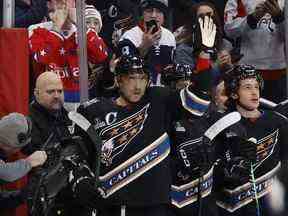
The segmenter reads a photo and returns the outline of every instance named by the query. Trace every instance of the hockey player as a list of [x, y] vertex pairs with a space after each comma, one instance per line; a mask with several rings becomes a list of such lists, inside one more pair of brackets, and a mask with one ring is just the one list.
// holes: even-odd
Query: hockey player
[[[185, 101], [181, 103], [180, 96], [165, 88], [155, 87], [149, 87], [149, 73], [139, 57], [135, 56], [122, 56], [116, 67], [116, 81], [119, 88], [119, 97], [115, 100], [100, 99], [98, 98], [83, 104], [78, 110], [82, 115], [86, 117], [103, 141], [101, 156], [101, 167], [99, 189], [102, 193], [102, 198], [98, 195], [92, 193], [95, 180], [88, 178], [81, 178], [81, 182], [75, 179], [75, 193], [81, 201], [87, 204], [98, 208], [100, 215], [118, 215], [121, 209], [128, 214], [137, 215], [167, 215], [170, 194], [170, 158], [169, 154], [170, 150], [169, 139], [167, 135], [171, 130], [172, 122], [178, 120], [182, 114], [182, 105]], [[209, 19], [205, 18], [202, 22], [204, 31], [209, 32], [213, 29], [213, 25], [209, 25]], [[197, 107], [197, 99], [191, 103]], [[95, 161], [95, 154], [91, 154], [92, 157]], [[153, 190], [153, 197], [149, 192]], [[194, 99], [198, 97], [193, 94]], [[92, 143], [87, 140], [87, 144]], [[201, 92], [202, 88], [197, 90]], [[85, 134], [81, 133], [86, 138]]]
[[141, 8], [143, 15], [143, 20], [138, 23], [138, 25], [124, 33], [119, 42], [118, 47], [121, 54], [129, 55], [134, 54], [139, 54], [148, 62], [151, 78], [151, 85], [161, 85], [161, 72], [167, 65], [172, 63], [173, 58], [173, 51], [176, 47], [175, 37], [169, 30], [163, 27], [168, 8], [168, 0], [141, 0]]
[[[236, 110], [241, 114], [242, 118], [240, 124], [243, 132], [235, 131], [231, 131], [226, 134], [227, 141], [220, 151], [227, 164], [221, 168], [225, 167], [221, 180], [225, 185], [219, 194], [217, 203], [220, 215], [225, 215], [269, 216], [273, 215], [267, 202], [273, 180], [280, 168], [287, 169], [287, 161], [288, 157], [287, 144], [288, 139], [287, 135], [288, 123], [285, 117], [272, 111], [262, 110], [259, 109], [259, 100], [261, 91], [263, 88], [263, 81], [261, 77], [254, 67], [247, 65], [238, 65], [230, 72], [225, 79], [225, 87], [228, 98], [227, 105], [229, 110]], [[235, 134], [240, 134], [241, 138], [238, 150], [234, 145], [240, 140], [233, 138]], [[247, 152], [240, 149], [245, 143]], [[252, 151], [248, 151], [250, 147]], [[252, 149], [255, 148], [255, 153]]]
[[[222, 113], [213, 113], [213, 119], [206, 113], [210, 104], [210, 97], [206, 94], [200, 94], [203, 87], [197, 78], [202, 74], [195, 74], [189, 65], [176, 64], [164, 70], [163, 81], [172, 88], [181, 88], [185, 82], [189, 84], [180, 91], [182, 103], [184, 107], [181, 120], [174, 123], [172, 131], [172, 140], [173, 144], [172, 153], [172, 175], [173, 177], [171, 189], [171, 208], [173, 213], [178, 216], [199, 215], [217, 215], [216, 202], [212, 195], [213, 177], [213, 165], [215, 158], [214, 144], [203, 142], [203, 134], [215, 120], [221, 117]], [[206, 104], [201, 104], [201, 101], [206, 101]]]
[[[149, 73], [138, 56], [122, 56], [116, 68], [116, 81], [119, 88], [119, 97], [114, 100], [97, 98], [87, 102], [79, 107], [78, 112], [87, 118], [103, 141], [101, 160], [101, 168], [99, 188], [102, 190], [102, 198], [94, 199], [88, 196], [83, 184], [88, 179], [82, 181], [77, 181], [75, 194], [76, 193], [82, 201], [86, 200], [99, 209], [99, 216], [106, 215], [113, 216], [125, 212], [129, 215], [142, 216], [140, 215], [162, 216], [168, 215], [169, 194], [171, 178], [170, 175], [170, 143], [168, 135], [170, 125], [173, 119], [177, 119], [181, 108], [180, 98], [176, 93], [172, 93], [169, 89], [158, 87], [149, 87]], [[95, 154], [90, 156], [95, 160]], [[87, 140], [87, 144], [92, 143]], [[93, 179], [91, 179], [94, 186]]]

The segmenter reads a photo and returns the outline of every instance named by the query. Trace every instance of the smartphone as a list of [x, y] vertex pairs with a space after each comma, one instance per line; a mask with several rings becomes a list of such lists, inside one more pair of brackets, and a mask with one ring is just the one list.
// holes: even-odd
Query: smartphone
[[153, 34], [158, 31], [158, 28], [156, 20], [151, 20], [147, 22], [146, 21], [146, 26], [148, 30], [149, 31], [154, 25], [153, 31], [152, 29], [152, 34]]

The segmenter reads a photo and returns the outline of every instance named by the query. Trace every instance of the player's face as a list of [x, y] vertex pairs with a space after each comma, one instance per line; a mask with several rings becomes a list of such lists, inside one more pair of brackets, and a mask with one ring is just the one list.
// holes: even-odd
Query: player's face
[[163, 12], [156, 8], [148, 8], [143, 11], [143, 18], [145, 23], [151, 20], [155, 20], [157, 23], [158, 27], [162, 26], [164, 23], [164, 16]]
[[52, 79], [48, 81], [38, 89], [37, 88], [35, 95], [38, 102], [40, 104], [44, 107], [49, 110], [60, 110], [63, 105], [64, 101], [64, 97], [63, 86], [60, 79]]
[[239, 84], [239, 88], [237, 92], [238, 102], [239, 105], [248, 111], [252, 111], [256, 110], [259, 106], [260, 93], [260, 89], [258, 81], [254, 78], [249, 78], [247, 79], [241, 80]]
[[145, 93], [148, 83], [148, 75], [143, 73], [142, 74], [136, 73], [132, 73], [134, 74], [121, 75], [119, 80], [118, 83], [121, 94], [121, 98], [125, 100], [127, 104], [139, 102]]
[[86, 21], [86, 25], [87, 29], [90, 28], [94, 29], [98, 34], [100, 31], [100, 24], [99, 20], [93, 17], [90, 17], [85, 20]]

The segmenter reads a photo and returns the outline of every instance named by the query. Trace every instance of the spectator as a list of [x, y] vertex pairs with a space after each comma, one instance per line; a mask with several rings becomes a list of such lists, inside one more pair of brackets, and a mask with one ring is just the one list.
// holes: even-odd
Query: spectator
[[262, 94], [263, 97], [278, 103], [286, 99], [287, 95], [286, 94], [287, 89], [286, 80], [286, 64], [284, 48], [285, 40], [284, 23], [284, 15], [283, 11], [284, 1], [280, 0], [255, 1], [235, 0], [228, 0], [225, 9], [225, 23], [224, 28], [227, 36], [236, 40], [236, 39], [240, 37], [240, 50], [244, 57], [239, 61], [242, 63], [253, 65], [259, 70], [263, 77], [265, 84], [265, 88]]
[[[186, 22], [183, 28], [182, 38], [181, 42], [177, 47], [175, 55], [175, 60], [177, 63], [188, 64], [193, 68], [200, 69], [199, 66], [205, 62], [206, 62], [206, 68], [211, 68], [214, 60], [215, 61], [215, 52], [219, 51], [223, 46], [223, 35], [222, 28], [219, 17], [215, 8], [211, 3], [205, 2], [200, 3], [196, 4], [189, 8], [189, 17]], [[216, 26], [216, 34], [215, 43], [212, 50], [208, 50], [204, 48], [206, 47], [201, 46], [201, 36], [200, 29], [198, 21], [199, 17], [205, 16], [206, 15], [211, 16]], [[220, 66], [222, 62], [220, 57], [219, 58]], [[211, 51], [214, 52], [213, 56], [211, 52]]]
[[[47, 158], [46, 152], [42, 151], [36, 151], [26, 158], [18, 160], [14, 162], [6, 162], [7, 157], [16, 152], [26, 145], [31, 141], [31, 124], [30, 120], [23, 115], [18, 113], [11, 113], [3, 117], [0, 121], [0, 172], [1, 188], [3, 188], [6, 183], [15, 181], [23, 177], [34, 167], [38, 166], [43, 165]], [[26, 194], [24, 190], [10, 191], [1, 190], [0, 195], [0, 209], [1, 216], [3, 212], [1, 210], [8, 208], [15, 208], [22, 203], [27, 199]]]
[[47, 0], [16, 0], [15, 3], [15, 27], [19, 27], [28, 28], [30, 25], [38, 23], [43, 21], [48, 18], [48, 13]]
[[[64, 95], [65, 107], [69, 110], [74, 110], [78, 105], [80, 100], [79, 83], [79, 71], [77, 51], [76, 32], [75, 19], [76, 21], [76, 12], [75, 8], [67, 8], [67, 0], [56, 0], [55, 11], [50, 13], [51, 22], [45, 23], [32, 27], [31, 30], [29, 39], [31, 56], [33, 65], [34, 81], [37, 77], [37, 76], [45, 71], [50, 70], [54, 71], [61, 77], [64, 87]], [[98, 22], [100, 24], [99, 14], [94, 7], [88, 7], [86, 14], [90, 21], [86, 23], [90, 26], [87, 31], [87, 41], [88, 61], [94, 64], [99, 64], [104, 62], [107, 60], [108, 54], [106, 48], [107, 48], [101, 37], [98, 36], [97, 29], [100, 30], [101, 24], [96, 27], [95, 23], [91, 29], [91, 17], [94, 17]]]
[[120, 30], [123, 26], [121, 25], [125, 22], [129, 20], [129, 25], [130, 25], [134, 26], [137, 21], [139, 17], [139, 10], [138, 12], [139, 4], [140, 0], [104, 0], [106, 1], [98, 0], [86, 0], [86, 4], [93, 5], [96, 9], [100, 11], [103, 21], [103, 29], [101, 33], [101, 36], [110, 49], [111, 48], [113, 47], [112, 39], [112, 35], [114, 31]]
[[[162, 71], [168, 64], [172, 63], [173, 57], [173, 52], [175, 48], [176, 44], [174, 35], [167, 29], [163, 27], [164, 22], [168, 12], [168, 4], [167, 0], [141, 0], [141, 7], [143, 15], [143, 20], [140, 21], [137, 26], [124, 33], [124, 34], [120, 40], [118, 46], [119, 50], [122, 54], [129, 55], [140, 53], [141, 56], [144, 57], [148, 64], [151, 77], [151, 85], [161, 85], [161, 75]], [[151, 27], [148, 23], [152, 24]], [[153, 23], [155, 21], [155, 26]]]

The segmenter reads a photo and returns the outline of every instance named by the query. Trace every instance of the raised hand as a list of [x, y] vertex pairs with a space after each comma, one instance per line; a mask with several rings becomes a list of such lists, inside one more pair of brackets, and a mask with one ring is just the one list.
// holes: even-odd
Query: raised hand
[[212, 17], [207, 16], [203, 17], [205, 18], [199, 17], [198, 21], [200, 26], [201, 31], [202, 43], [203, 46], [209, 48], [213, 48], [215, 44], [216, 30], [216, 25], [215, 25], [213, 20]]
[[269, 14], [272, 14], [270, 15], [274, 18], [280, 16], [282, 14], [282, 10], [281, 10], [277, 0], [266, 0], [264, 3], [264, 7]]
[[146, 54], [146, 53], [151, 47], [152, 46], [160, 40], [161, 36], [161, 28], [160, 28], [154, 33], [153, 34], [153, 29], [156, 27], [154, 26], [148, 30], [146, 29], [142, 37], [142, 43], [140, 45], [141, 54], [142, 56]]
[[256, 20], [257, 21], [259, 21], [267, 12], [267, 10], [265, 6], [264, 7], [264, 2], [260, 3], [256, 6], [256, 7], [254, 11], [253, 16]]

